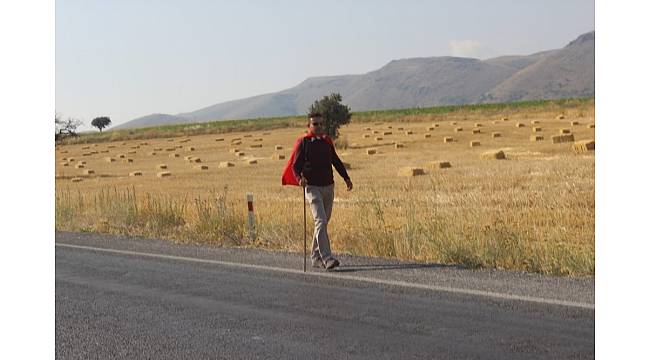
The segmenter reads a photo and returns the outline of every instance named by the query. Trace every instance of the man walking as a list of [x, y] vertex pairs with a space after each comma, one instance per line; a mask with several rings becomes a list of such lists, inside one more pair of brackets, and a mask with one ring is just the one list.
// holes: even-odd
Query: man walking
[[303, 186], [307, 202], [309, 202], [315, 225], [311, 253], [312, 266], [318, 268], [324, 268], [330, 271], [341, 264], [331, 253], [329, 237], [327, 231], [327, 226], [331, 217], [334, 195], [334, 183], [332, 165], [346, 182], [348, 192], [353, 189], [353, 185], [342, 162], [336, 153], [333, 143], [330, 137], [325, 134], [323, 128], [323, 119], [320, 113], [311, 113], [309, 116], [308, 133], [297, 141], [282, 178], [283, 185], [288, 184]]

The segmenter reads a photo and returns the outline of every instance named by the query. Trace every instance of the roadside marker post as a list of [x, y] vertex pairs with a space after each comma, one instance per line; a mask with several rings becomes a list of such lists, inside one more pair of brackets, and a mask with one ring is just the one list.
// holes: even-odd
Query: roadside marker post
[[255, 232], [254, 214], [253, 195], [252, 193], [247, 193], [246, 198], [247, 196], [248, 215], [249, 235], [251, 239], [251, 240], [255, 240], [256, 235]]

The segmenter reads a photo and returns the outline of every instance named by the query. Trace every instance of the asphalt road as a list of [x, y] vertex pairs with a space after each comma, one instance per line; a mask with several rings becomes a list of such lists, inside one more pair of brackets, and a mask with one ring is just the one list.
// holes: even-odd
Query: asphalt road
[[593, 278], [572, 279], [490, 270], [473, 270], [430, 264], [403, 263], [390, 260], [343, 256], [340, 271], [328, 273], [311, 269], [302, 274], [302, 254], [244, 249], [223, 249], [194, 245], [177, 245], [163, 241], [101, 235], [57, 232], [55, 291], [56, 357], [64, 359], [124, 358], [237, 359], [566, 359], [594, 357], [594, 333]]

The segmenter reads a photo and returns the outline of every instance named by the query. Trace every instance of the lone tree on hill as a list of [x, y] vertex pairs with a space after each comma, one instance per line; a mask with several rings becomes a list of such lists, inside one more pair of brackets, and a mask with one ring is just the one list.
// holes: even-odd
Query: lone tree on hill
[[314, 102], [309, 109], [309, 113], [319, 113], [323, 116], [324, 123], [323, 127], [327, 135], [328, 135], [333, 139], [337, 139], [339, 135], [339, 127], [349, 123], [351, 118], [350, 109], [347, 105], [341, 104], [342, 96], [338, 93], [333, 93], [329, 96], [325, 96], [321, 99]]
[[96, 117], [98, 118], [94, 118], [91, 122], [91, 125], [98, 128], [100, 132], [101, 133], [103, 129], [111, 124], [111, 121], [109, 117]]

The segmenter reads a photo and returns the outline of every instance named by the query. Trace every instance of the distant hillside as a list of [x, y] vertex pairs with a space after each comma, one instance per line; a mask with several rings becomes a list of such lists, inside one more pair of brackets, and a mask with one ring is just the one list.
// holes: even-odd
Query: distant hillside
[[353, 111], [361, 111], [466, 104], [595, 96], [595, 31], [582, 35], [561, 49], [545, 51], [525, 56], [505, 56], [484, 60], [454, 57], [435, 57], [394, 60], [377, 70], [361, 75], [345, 75], [309, 78], [291, 89], [217, 104], [194, 111], [175, 115], [155, 114], [135, 119], [114, 128], [119, 129], [168, 124], [175, 124], [221, 120], [283, 116], [304, 114], [313, 101], [332, 92], [341, 92], [345, 104], [349, 105]]

